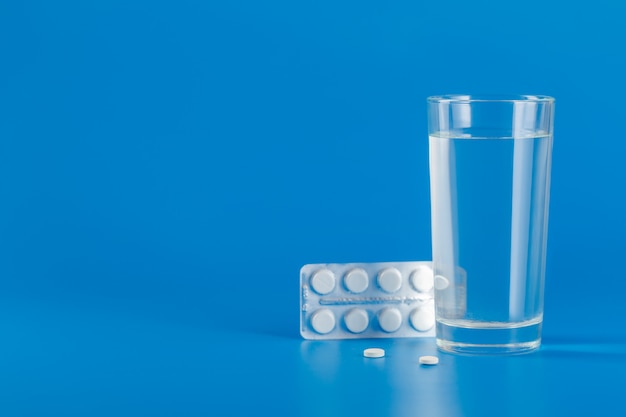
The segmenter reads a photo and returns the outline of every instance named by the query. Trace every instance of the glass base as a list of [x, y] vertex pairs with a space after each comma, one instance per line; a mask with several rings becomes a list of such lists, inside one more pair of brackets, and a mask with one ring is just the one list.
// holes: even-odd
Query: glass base
[[445, 352], [473, 355], [512, 355], [529, 353], [538, 350], [541, 344], [541, 320], [536, 320], [520, 323], [498, 323], [467, 321], [441, 321], [437, 321], [437, 338], [436, 342], [439, 349]]
[[540, 340], [525, 343], [521, 343], [500, 345], [492, 345], [466, 344], [437, 339], [437, 345], [440, 350], [450, 353], [472, 355], [514, 355], [530, 353], [539, 349], [541, 342]]

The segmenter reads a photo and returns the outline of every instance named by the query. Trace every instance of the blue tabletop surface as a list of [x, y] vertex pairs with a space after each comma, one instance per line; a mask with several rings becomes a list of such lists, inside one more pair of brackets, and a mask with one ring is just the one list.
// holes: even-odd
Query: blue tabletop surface
[[[481, 416], [626, 415], [626, 316], [624, 255], [626, 251], [626, 140], [624, 127], [626, 3], [614, 1], [579, 2], [404, 1], [392, 3], [367, 1], [265, 2], [140, 1], [44, 2], [0, 2], [0, 416]], [[299, 338], [298, 270], [306, 263], [427, 260], [431, 258], [426, 96], [447, 93], [545, 94], [556, 97], [556, 109], [543, 342], [538, 353], [513, 357], [471, 357], [437, 353], [433, 339], [391, 339], [312, 342]], [[364, 359], [361, 351], [369, 346], [387, 349], [384, 359]], [[420, 366], [418, 357], [436, 353], [441, 362], [435, 367]]]

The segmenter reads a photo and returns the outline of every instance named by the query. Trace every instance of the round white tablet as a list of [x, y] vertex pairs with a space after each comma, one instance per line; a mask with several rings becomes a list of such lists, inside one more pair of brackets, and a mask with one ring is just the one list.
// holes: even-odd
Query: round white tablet
[[434, 288], [438, 290], [442, 290], [447, 288], [449, 285], [449, 280], [443, 276], [441, 275], [436, 275], [434, 278]]
[[373, 358], [379, 358], [384, 357], [385, 353], [384, 349], [378, 348], [368, 348], [363, 351], [363, 355], [364, 357]]
[[369, 279], [368, 275], [366, 271], [360, 268], [356, 268], [349, 271], [344, 277], [344, 285], [349, 292], [356, 293], [362, 293], [368, 288], [369, 284]]
[[418, 331], [423, 332], [430, 330], [434, 326], [435, 322], [435, 317], [432, 311], [425, 307], [421, 307], [414, 310], [410, 315], [409, 320], [413, 328], [414, 328]]
[[348, 311], [344, 316], [344, 323], [346, 327], [350, 332], [355, 333], [361, 333], [366, 330], [369, 324], [369, 317], [366, 311], [359, 308], [355, 308]]
[[426, 292], [430, 291], [433, 287], [434, 281], [434, 277], [433, 272], [431, 268], [426, 266], [420, 266], [412, 273], [410, 277], [410, 281], [412, 285], [417, 291], [422, 292]]
[[313, 314], [311, 318], [311, 326], [317, 333], [322, 334], [326, 334], [330, 332], [334, 329], [335, 325], [335, 317], [333, 313], [328, 309], [320, 309]]
[[390, 333], [397, 331], [400, 327], [402, 323], [402, 316], [400, 312], [397, 308], [385, 308], [379, 312], [378, 316], [378, 320], [380, 328], [384, 331]]
[[388, 293], [392, 293], [396, 292], [401, 288], [402, 284], [402, 276], [400, 272], [395, 268], [388, 268], [378, 273], [377, 282], [381, 289]]
[[419, 359], [419, 363], [425, 365], [435, 365], [439, 363], [439, 361], [438, 357], [434, 356], [421, 356]]
[[311, 286], [315, 292], [321, 295], [324, 295], [332, 292], [335, 287], [335, 277], [333, 272], [327, 269], [321, 269], [313, 274], [310, 280]]

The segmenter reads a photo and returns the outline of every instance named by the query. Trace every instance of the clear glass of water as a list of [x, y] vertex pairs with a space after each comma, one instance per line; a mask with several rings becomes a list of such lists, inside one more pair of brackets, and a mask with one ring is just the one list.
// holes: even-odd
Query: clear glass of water
[[436, 331], [438, 348], [449, 352], [475, 354], [513, 354], [533, 351], [540, 347], [543, 315], [544, 289], [554, 108], [554, 99], [546, 96], [514, 96], [488, 97], [465, 95], [428, 97], [433, 264], [435, 276]]

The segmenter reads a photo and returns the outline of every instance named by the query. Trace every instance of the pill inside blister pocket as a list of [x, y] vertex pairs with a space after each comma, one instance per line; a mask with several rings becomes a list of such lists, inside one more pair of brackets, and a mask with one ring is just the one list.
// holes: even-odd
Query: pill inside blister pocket
[[335, 287], [335, 276], [333, 272], [327, 269], [321, 269], [313, 274], [310, 281], [311, 286], [316, 293], [323, 295], [327, 294], [333, 291]]
[[379, 272], [377, 279], [378, 284], [382, 290], [388, 293], [395, 293], [401, 288], [402, 284], [402, 274], [395, 268], [388, 268]]
[[347, 312], [344, 316], [344, 323], [347, 329], [351, 332], [356, 334], [361, 333], [366, 330], [369, 325], [369, 318], [368, 313], [364, 310], [360, 308], [353, 308]]
[[433, 287], [434, 283], [434, 278], [432, 268], [421, 266], [411, 273], [410, 280], [411, 284], [417, 291], [422, 292], [426, 292], [430, 291]]
[[369, 283], [369, 277], [366, 271], [360, 268], [355, 268], [346, 273], [344, 277], [344, 285], [347, 290], [353, 293], [358, 294], [363, 292], [368, 289]]
[[402, 316], [400, 311], [396, 308], [385, 308], [379, 312], [378, 317], [378, 322], [381, 329], [386, 332], [391, 333], [397, 331], [400, 327], [402, 323]]
[[314, 313], [311, 317], [311, 326], [317, 333], [322, 334], [326, 334], [331, 332], [335, 327], [336, 320], [334, 315], [331, 310], [327, 309], [320, 309]]
[[435, 322], [435, 318], [433, 308], [427, 305], [414, 309], [411, 313], [409, 320], [412, 326], [416, 331], [424, 332], [430, 330], [434, 326]]

